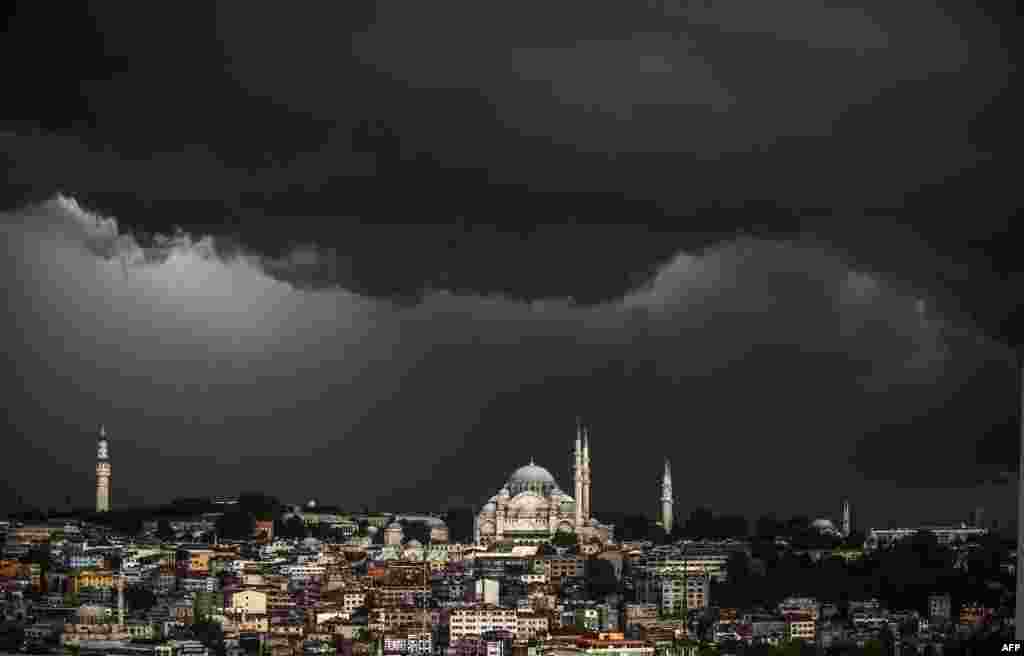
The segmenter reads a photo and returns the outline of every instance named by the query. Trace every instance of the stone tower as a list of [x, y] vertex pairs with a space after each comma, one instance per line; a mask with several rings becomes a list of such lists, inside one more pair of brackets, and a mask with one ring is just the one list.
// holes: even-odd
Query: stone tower
[[583, 508], [582, 513], [584, 522], [589, 522], [592, 514], [591, 501], [591, 471], [589, 453], [589, 432], [585, 427], [583, 430], [583, 448], [582, 452], [583, 468]]
[[574, 484], [575, 516], [574, 520], [575, 530], [578, 532], [582, 529], [584, 521], [584, 476], [583, 453], [583, 430], [579, 418], [577, 418], [577, 432], [575, 441], [574, 456]]
[[108, 445], [108, 441], [106, 437], [105, 428], [101, 426], [97, 445], [96, 484], [96, 512], [108, 512], [110, 509], [110, 489], [111, 467], [109, 460]]
[[672, 482], [669, 459], [666, 457], [662, 483], [661, 506], [661, 522], [667, 534], [672, 532], [674, 519], [673, 512], [673, 505]]

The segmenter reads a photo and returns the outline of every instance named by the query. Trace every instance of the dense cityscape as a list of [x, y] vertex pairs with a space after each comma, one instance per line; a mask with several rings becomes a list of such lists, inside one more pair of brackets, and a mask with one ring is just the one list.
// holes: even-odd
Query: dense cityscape
[[0, 649], [32, 653], [185, 655], [266, 654], [461, 656], [552, 655], [679, 656], [742, 654], [940, 654], [992, 649], [1012, 638], [1016, 552], [1014, 535], [985, 520], [980, 507], [965, 522], [889, 529], [855, 526], [851, 500], [839, 503], [837, 518], [761, 517], [754, 522], [697, 507], [677, 522], [670, 462], [665, 461], [655, 522], [643, 515], [603, 514], [590, 508], [591, 473], [589, 431], [579, 423], [573, 449], [573, 497], [561, 490], [551, 472], [533, 462], [518, 468], [482, 507], [408, 513], [347, 510], [311, 499], [293, 506], [259, 492], [212, 498], [181, 498], [155, 508], [118, 508], [112, 493], [113, 459], [105, 429], [98, 435], [95, 508], [19, 512], [0, 524], [5, 535], [0, 573], [4, 619]]

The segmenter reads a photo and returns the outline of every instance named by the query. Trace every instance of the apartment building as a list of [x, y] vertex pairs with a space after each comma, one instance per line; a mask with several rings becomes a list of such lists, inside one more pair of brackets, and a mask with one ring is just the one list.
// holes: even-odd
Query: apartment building
[[400, 654], [410, 656], [429, 656], [433, 650], [433, 643], [432, 634], [429, 632], [393, 632], [383, 637], [383, 648], [384, 654]]
[[449, 640], [453, 641], [470, 636], [478, 636], [487, 631], [498, 630], [508, 631], [514, 634], [517, 630], [517, 611], [490, 605], [481, 605], [472, 607], [452, 609], [449, 619]]
[[631, 640], [626, 640], [623, 633], [617, 632], [608, 632], [606, 633], [598, 633], [596, 637], [588, 637], [578, 638], [575, 642], [576, 648], [589, 656], [654, 656], [655, 646], [645, 641]]
[[686, 577], [673, 576], [655, 579], [661, 612], [665, 614], [680, 615], [689, 610], [706, 608], [710, 602], [710, 578], [703, 576], [694, 576]]
[[582, 578], [585, 574], [585, 559], [581, 556], [566, 555], [568, 556], [551, 556], [543, 559], [544, 567], [544, 572], [550, 582], [557, 584], [564, 578]]
[[786, 634], [789, 639], [794, 640], [801, 640], [809, 642], [813, 642], [816, 637], [816, 622], [809, 613], [797, 614], [799, 613], [793, 613], [786, 616]]
[[547, 635], [549, 631], [549, 618], [546, 614], [527, 611], [518, 611], [516, 615], [516, 639], [525, 640], [540, 638]]
[[418, 608], [411, 606], [375, 608], [370, 611], [368, 628], [372, 631], [379, 632], [387, 632], [407, 628], [418, 628], [425, 625], [429, 628], [433, 623], [432, 615], [429, 609]]

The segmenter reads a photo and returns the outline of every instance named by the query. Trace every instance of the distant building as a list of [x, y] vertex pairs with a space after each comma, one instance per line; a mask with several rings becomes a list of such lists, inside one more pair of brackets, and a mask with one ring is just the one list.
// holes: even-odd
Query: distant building
[[577, 649], [590, 656], [602, 655], [607, 656], [653, 656], [655, 652], [655, 646], [645, 641], [626, 640], [623, 633], [617, 632], [609, 632], [607, 633], [599, 633], [593, 637], [582, 637], [576, 640], [574, 645]]
[[384, 544], [388, 546], [400, 546], [403, 539], [403, 527], [397, 522], [393, 522], [384, 529]]
[[948, 594], [932, 594], [928, 596], [929, 612], [929, 618], [934, 619], [940, 619], [947, 620], [951, 619], [952, 613], [952, 607], [951, 596]]
[[411, 656], [429, 656], [433, 651], [433, 642], [431, 633], [400, 631], [395, 631], [383, 637], [383, 654], [401, 654]]
[[493, 605], [497, 605], [499, 601], [500, 591], [500, 586], [499, 581], [494, 579], [482, 578], [475, 581], [475, 587], [476, 599], [478, 603]]
[[661, 578], [657, 581], [660, 588], [660, 608], [663, 614], [681, 615], [688, 610], [707, 608], [710, 602], [710, 578], [705, 576], [674, 576]]
[[256, 536], [268, 542], [273, 542], [274, 538], [274, 520], [257, 520], [255, 523], [255, 530], [254, 532]]
[[865, 549], [873, 549], [890, 546], [896, 542], [922, 531], [930, 532], [934, 534], [939, 544], [948, 545], [957, 540], [963, 541], [973, 536], [978, 537], [988, 534], [987, 529], [968, 526], [965, 522], [958, 526], [924, 526], [916, 528], [870, 529], [867, 533], [865, 544]]
[[816, 638], [816, 622], [809, 612], [801, 614], [792, 614], [786, 617], [786, 632], [788, 638], [792, 640], [800, 640], [808, 642], [813, 642]]
[[478, 605], [471, 607], [452, 609], [449, 620], [449, 640], [453, 643], [458, 639], [474, 636], [479, 636], [486, 631], [496, 629], [508, 631], [514, 635], [517, 629], [517, 611], [513, 609], [501, 608], [496, 606]]

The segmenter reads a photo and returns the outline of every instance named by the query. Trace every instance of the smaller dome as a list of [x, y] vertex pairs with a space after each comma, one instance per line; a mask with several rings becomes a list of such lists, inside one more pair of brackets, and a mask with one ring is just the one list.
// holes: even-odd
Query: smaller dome
[[505, 487], [502, 487], [498, 494], [499, 497], [508, 497], [510, 496], [510, 492], [507, 486], [503, 486]]
[[482, 512], [496, 512], [496, 505], [493, 500], [484, 505]]
[[820, 518], [813, 521], [811, 525], [814, 528], [820, 531], [830, 530], [834, 530], [834, 526], [832, 521], [824, 518]]
[[422, 547], [422, 543], [415, 539], [411, 539], [405, 544], [409, 548], [418, 548]]
[[379, 532], [379, 528], [377, 526], [373, 525], [369, 525], [366, 530], [369, 535], [374, 535], [378, 533]]
[[387, 526], [387, 530], [402, 530], [402, 525], [397, 522], [392, 522]]
[[315, 498], [309, 500], [306, 505], [307, 510], [308, 509], [313, 509], [317, 507], [318, 503], [316, 499]]

